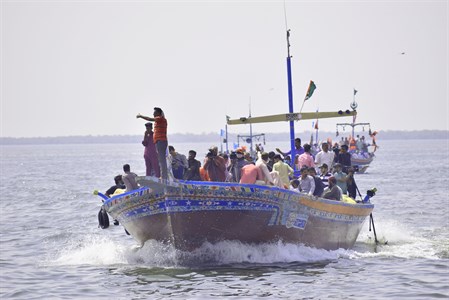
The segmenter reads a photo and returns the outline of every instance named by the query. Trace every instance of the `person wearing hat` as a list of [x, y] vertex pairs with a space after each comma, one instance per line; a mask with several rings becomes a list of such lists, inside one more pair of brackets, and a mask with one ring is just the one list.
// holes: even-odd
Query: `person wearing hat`
[[146, 129], [142, 143], [145, 148], [144, 153], [144, 157], [146, 168], [146, 176], [154, 176], [158, 178], [160, 177], [160, 170], [156, 148], [153, 139], [153, 123], [149, 122], [145, 124]]
[[240, 182], [241, 176], [241, 171], [244, 166], [250, 164], [250, 162], [245, 159], [245, 153], [244, 149], [240, 148], [238, 148], [235, 153], [236, 154], [236, 158], [235, 165], [233, 168], [233, 172], [231, 172], [232, 176], [232, 181], [235, 182]]
[[156, 146], [158, 160], [160, 168], [161, 174], [162, 179], [168, 180], [168, 172], [166, 154], [168, 145], [167, 132], [167, 126], [168, 124], [162, 109], [158, 107], [154, 107], [153, 118], [148, 117], [140, 114], [137, 114], [136, 118], [141, 118], [151, 122], [155, 122], [153, 140]]
[[322, 181], [324, 185], [324, 187], [328, 187], [328, 180], [332, 175], [329, 171], [328, 165], [325, 163], [323, 163], [323, 164], [319, 166], [320, 172], [319, 176]]

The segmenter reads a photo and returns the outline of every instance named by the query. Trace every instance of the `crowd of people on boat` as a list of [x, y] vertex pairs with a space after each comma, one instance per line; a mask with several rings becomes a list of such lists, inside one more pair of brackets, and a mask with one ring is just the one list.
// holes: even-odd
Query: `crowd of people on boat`
[[[167, 132], [167, 121], [161, 108], [154, 107], [153, 118], [138, 114], [137, 117], [148, 121], [145, 125], [146, 128], [142, 143], [145, 149], [144, 154], [146, 169], [146, 176], [152, 176], [166, 180], [212, 181], [217, 182], [233, 182], [243, 184], [255, 184], [273, 186], [311, 195], [334, 200], [342, 200], [346, 194], [355, 200], [357, 188], [354, 178], [354, 170], [351, 166], [351, 156], [345, 143], [341, 145], [335, 143], [333, 148], [326, 140], [320, 144], [320, 152], [312, 153], [312, 146], [308, 144], [301, 145], [301, 138], [295, 138], [295, 154], [293, 163], [291, 159], [291, 151], [285, 152], [278, 148], [274, 151], [266, 152], [261, 145], [257, 145], [254, 157], [243, 146], [230, 153], [219, 153], [217, 146], [210, 147], [205, 157], [199, 160], [195, 150], [190, 150], [187, 156], [178, 152], [172, 145], [168, 145]], [[113, 195], [116, 189], [123, 189], [128, 192], [139, 187], [136, 182], [137, 175], [131, 171], [129, 165], [123, 165], [124, 174], [114, 178], [116, 184], [106, 192], [107, 197]]]

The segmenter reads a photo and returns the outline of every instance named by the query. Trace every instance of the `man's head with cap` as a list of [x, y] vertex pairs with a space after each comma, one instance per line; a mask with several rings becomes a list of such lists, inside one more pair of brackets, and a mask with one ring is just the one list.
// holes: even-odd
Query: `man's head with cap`
[[328, 169], [328, 165], [325, 163], [324, 163], [318, 167], [321, 169], [326, 169], [327, 170]]

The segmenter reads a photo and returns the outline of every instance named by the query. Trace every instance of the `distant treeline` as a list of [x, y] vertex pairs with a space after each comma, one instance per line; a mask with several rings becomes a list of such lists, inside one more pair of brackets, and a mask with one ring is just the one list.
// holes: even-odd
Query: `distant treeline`
[[[140, 143], [142, 139], [142, 135], [103, 135], [95, 136], [90, 135], [86, 136], [49, 137], [18, 138], [0, 137], [0, 145], [22, 145], [45, 144], [106, 144], [129, 143]], [[377, 140], [396, 140], [419, 139], [449, 139], [449, 130], [424, 130], [420, 131], [380, 131], [377, 136]], [[203, 142], [218, 143], [224, 139], [217, 133], [212, 133], [194, 134], [169, 134], [169, 141], [175, 143], [188, 143]], [[283, 133], [265, 133], [265, 141], [270, 142], [285, 141], [289, 139], [289, 132]], [[320, 139], [324, 140], [329, 137], [336, 141], [343, 137], [348, 136], [349, 132], [342, 132], [337, 138], [335, 132], [324, 132], [319, 132]], [[315, 132], [307, 131], [296, 134], [303, 140], [303, 144], [309, 142], [311, 135], [315, 136]], [[237, 142], [238, 137], [237, 134], [228, 134], [229, 143]], [[356, 134], [363, 135], [368, 138], [368, 132], [356, 132]], [[263, 143], [263, 137], [261, 137], [256, 143]], [[248, 133], [242, 133], [242, 135], [248, 135]], [[261, 133], [252, 133], [255, 135]]]

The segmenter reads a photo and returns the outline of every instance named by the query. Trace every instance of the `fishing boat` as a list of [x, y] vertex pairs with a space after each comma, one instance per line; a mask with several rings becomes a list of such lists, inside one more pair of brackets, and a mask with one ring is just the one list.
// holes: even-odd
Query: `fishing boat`
[[[377, 132], [376, 131], [372, 132], [370, 123], [362, 122], [356, 122], [356, 115], [354, 115], [351, 123], [336, 123], [336, 135], [339, 136], [339, 129], [345, 130], [345, 127], [351, 127], [351, 134], [349, 144], [349, 152], [351, 155], [351, 164], [354, 168], [357, 173], [365, 173], [371, 163], [374, 159], [377, 146], [375, 141]], [[365, 141], [363, 136], [356, 139], [355, 132], [355, 127], [362, 127], [364, 132], [366, 126], [368, 129], [368, 134], [372, 139], [372, 145], [374, 149], [371, 153], [368, 149], [368, 145]], [[357, 90], [354, 89], [354, 98], [352, 103], [350, 104], [351, 108], [355, 111], [358, 106], [357, 102], [355, 100], [355, 95], [357, 94]], [[358, 141], [363, 138], [363, 141]]]
[[[135, 240], [142, 244], [149, 240], [154, 240], [169, 244], [180, 250], [193, 250], [206, 243], [215, 243], [226, 240], [250, 244], [255, 244], [279, 242], [300, 244], [323, 249], [352, 248], [366, 219], [371, 213], [374, 207], [369, 201], [369, 197], [360, 202], [330, 200], [299, 193], [278, 187], [254, 184], [244, 184], [225, 182], [166, 180], [149, 176], [137, 177], [139, 189], [109, 198], [99, 193], [105, 199], [101, 208], [118, 221]], [[294, 113], [293, 106], [290, 52], [288, 50], [287, 65], [289, 96], [289, 113], [262, 117], [247, 117], [235, 119], [228, 118], [227, 124], [232, 125], [282, 121], [290, 123], [290, 132], [293, 158], [295, 154], [294, 141], [294, 121], [307, 119], [355, 116], [356, 111], [342, 110], [332, 112]], [[290, 36], [287, 31], [287, 43]]]

